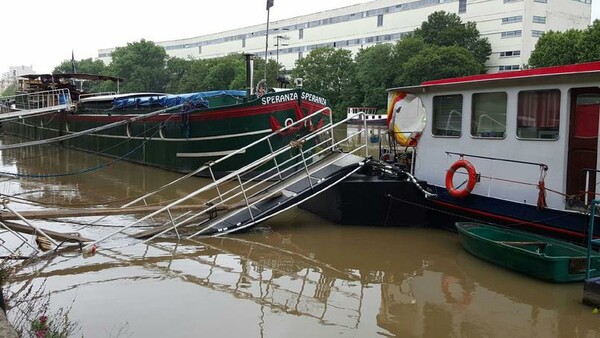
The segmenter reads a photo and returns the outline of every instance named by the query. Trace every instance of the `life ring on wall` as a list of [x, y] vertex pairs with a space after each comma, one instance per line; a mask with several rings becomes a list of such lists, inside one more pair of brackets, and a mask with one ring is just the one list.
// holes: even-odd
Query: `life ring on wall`
[[[477, 180], [477, 174], [475, 169], [473, 165], [468, 161], [463, 159], [459, 159], [458, 161], [454, 162], [448, 170], [446, 174], [445, 181], [445, 185], [447, 190], [450, 195], [456, 198], [464, 198], [468, 196], [473, 190], [476, 184]], [[465, 187], [461, 189], [455, 189], [453, 182], [454, 173], [461, 168], [467, 169], [468, 178], [467, 183]]]

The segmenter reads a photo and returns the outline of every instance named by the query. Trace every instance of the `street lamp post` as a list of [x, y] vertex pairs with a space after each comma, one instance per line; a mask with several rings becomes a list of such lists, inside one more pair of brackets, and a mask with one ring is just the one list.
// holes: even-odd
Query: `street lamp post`
[[279, 72], [279, 49], [280, 45], [283, 46], [287, 46], [289, 45], [285, 43], [281, 43], [280, 39], [281, 40], [289, 40], [289, 36], [285, 35], [277, 35], [276, 37], [275, 35], [276, 43], [276, 62]]

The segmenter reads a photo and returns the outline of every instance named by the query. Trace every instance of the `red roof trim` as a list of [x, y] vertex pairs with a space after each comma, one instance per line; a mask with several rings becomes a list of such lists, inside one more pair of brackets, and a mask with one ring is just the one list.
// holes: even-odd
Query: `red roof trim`
[[431, 86], [447, 84], [452, 84], [472, 82], [492, 80], [517, 78], [541, 76], [565, 74], [572, 73], [589, 72], [600, 71], [600, 61], [598, 62], [593, 62], [561, 66], [556, 66], [505, 72], [476, 75], [454, 78], [426, 81], [420, 84], [423, 86]]

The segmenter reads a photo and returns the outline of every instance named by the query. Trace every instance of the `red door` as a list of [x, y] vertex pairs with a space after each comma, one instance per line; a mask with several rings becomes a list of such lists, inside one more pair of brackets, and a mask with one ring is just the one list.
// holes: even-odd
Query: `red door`
[[[579, 88], [572, 90], [571, 95], [570, 120], [569, 127], [569, 140], [567, 174], [567, 206], [572, 207], [578, 207], [583, 206], [586, 189], [586, 173], [583, 169], [597, 169], [598, 131], [600, 107], [600, 88]], [[595, 187], [596, 177], [595, 172], [591, 171], [588, 186], [588, 202], [595, 198]]]

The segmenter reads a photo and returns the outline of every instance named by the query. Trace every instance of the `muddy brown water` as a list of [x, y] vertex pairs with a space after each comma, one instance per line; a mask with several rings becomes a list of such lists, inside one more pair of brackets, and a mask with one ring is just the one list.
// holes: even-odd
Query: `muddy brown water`
[[[457, 234], [432, 228], [407, 229], [388, 227], [364, 227], [335, 224], [300, 209], [295, 208], [266, 221], [249, 232], [217, 238], [201, 238], [179, 241], [172, 237], [141, 244], [122, 234], [111, 241], [112, 248], [101, 249], [94, 255], [84, 255], [76, 251], [46, 258], [19, 271], [5, 292], [11, 298], [9, 305], [27, 298], [24, 289], [43, 290], [50, 315], [66, 308], [69, 312], [69, 319], [80, 327], [74, 336], [99, 337], [594, 337], [600, 336], [600, 315], [581, 303], [582, 283], [552, 284], [532, 279], [481, 261], [463, 251]], [[121, 162], [83, 174], [52, 177], [47, 175], [80, 171], [101, 166], [110, 160], [89, 154], [52, 147], [2, 151], [0, 171], [45, 177], [0, 180], [1, 194], [23, 198], [11, 204], [20, 210], [70, 206], [115, 205], [158, 187], [178, 177], [177, 173]], [[82, 230], [81, 234], [94, 239], [131, 220], [133, 216], [112, 216], [102, 221], [99, 226]], [[67, 219], [60, 222], [38, 221], [38, 225], [60, 231], [73, 231], [92, 219]], [[184, 195], [194, 188], [189, 184], [156, 198], [167, 200]], [[17, 308], [8, 311], [9, 318], [17, 318]], [[205, 184], [206, 180], [196, 178], [194, 184]]]

